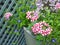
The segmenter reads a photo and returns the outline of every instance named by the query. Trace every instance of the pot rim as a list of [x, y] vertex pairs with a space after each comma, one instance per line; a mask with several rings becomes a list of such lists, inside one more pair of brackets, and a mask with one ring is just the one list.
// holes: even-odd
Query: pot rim
[[26, 28], [26, 27], [23, 27], [24, 31], [25, 31], [33, 38], [35, 38], [34, 34], [33, 36], [32, 33], [28, 30]]

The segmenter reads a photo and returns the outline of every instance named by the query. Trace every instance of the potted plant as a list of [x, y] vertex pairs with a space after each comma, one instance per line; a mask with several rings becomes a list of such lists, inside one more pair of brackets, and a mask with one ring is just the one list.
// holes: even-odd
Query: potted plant
[[[15, 21], [16, 23], [12, 23], [12, 24], [17, 24], [18, 28], [20, 28], [23, 27], [24, 30], [25, 38], [26, 38], [26, 43], [27, 43], [27, 45], [60, 45], [60, 36], [59, 35], [60, 35], [60, 3], [59, 3], [59, 0], [54, 0], [52, 1], [52, 0], [36, 0], [36, 2], [34, 1], [34, 3], [31, 3], [31, 1], [29, 0], [29, 1], [26, 0], [26, 1], [24, 2], [25, 4], [22, 4], [22, 2], [19, 3], [21, 4], [20, 7], [17, 9], [17, 12], [18, 12], [18, 16], [17, 16], [18, 18], [16, 18], [16, 20], [19, 19], [18, 22], [20, 22], [20, 23], [18, 23]], [[12, 20], [12, 22], [15, 20]], [[21, 5], [23, 5], [21, 6]], [[36, 5], [35, 5], [36, 4]], [[15, 18], [14, 18], [15, 19]]]
[[[60, 45], [59, 41], [60, 42], [60, 38], [59, 39], [60, 31], [59, 30], [60, 30], [59, 26], [60, 27], [60, 23], [59, 22], [60, 22], [59, 20], [60, 20], [60, 8], [59, 7], [60, 7], [60, 4], [59, 1], [57, 2], [56, 1], [52, 1], [52, 0], [47, 1], [47, 2], [45, 1], [45, 3], [44, 4], [40, 4], [40, 3], [43, 3], [44, 1], [41, 0], [37, 0], [36, 6], [37, 5], [37, 9], [33, 11], [28, 11], [28, 12], [26, 12], [26, 17], [28, 20], [31, 20], [29, 21], [30, 23], [29, 24], [28, 23], [26, 24], [27, 25], [27, 27], [24, 27], [24, 33], [25, 33], [26, 43], [27, 43], [27, 45]], [[48, 4], [51, 3], [49, 6]], [[50, 5], [53, 5], [53, 6], [50, 6]], [[54, 6], [53, 3], [54, 3]], [[40, 1], [40, 3], [39, 2]], [[48, 3], [48, 2], [50, 2]], [[57, 3], [55, 4], [55, 3]], [[51, 9], [51, 8], [53, 8]], [[45, 4], [45, 5], [44, 5]], [[40, 5], [40, 6], [39, 6]], [[31, 22], [30, 21], [31, 21]], [[27, 25], [28, 24], [28, 25]]]

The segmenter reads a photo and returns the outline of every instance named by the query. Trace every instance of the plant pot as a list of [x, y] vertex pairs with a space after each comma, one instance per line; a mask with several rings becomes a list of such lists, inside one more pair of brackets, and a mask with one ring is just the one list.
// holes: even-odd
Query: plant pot
[[34, 36], [33, 36], [31, 32], [24, 27], [24, 32], [27, 45], [41, 45], [41, 42], [36, 40]]

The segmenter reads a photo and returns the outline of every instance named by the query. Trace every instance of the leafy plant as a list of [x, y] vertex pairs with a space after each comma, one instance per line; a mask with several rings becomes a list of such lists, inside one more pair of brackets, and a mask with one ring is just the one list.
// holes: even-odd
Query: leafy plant
[[[25, 0], [23, 1], [23, 0], [21, 0], [20, 2], [17, 3], [21, 4], [19, 5], [19, 8], [17, 9], [17, 13], [18, 15], [14, 15], [10, 18], [10, 20], [9, 20], [9, 25], [11, 23], [12, 25], [17, 25], [17, 28], [20, 28], [24, 26], [27, 27], [27, 29], [29, 29], [29, 30], [33, 30], [31, 29], [32, 26], [37, 23], [41, 21], [44, 21], [49, 24], [52, 29], [52, 31], [50, 35], [44, 35], [45, 36], [41, 35], [38, 33], [37, 35], [35, 35], [35, 38], [40, 41], [40, 40], [43, 40], [43, 45], [46, 45], [46, 43], [44, 43], [48, 41], [49, 45], [50, 45], [50, 42], [51, 44], [56, 45], [56, 43], [53, 42], [57, 42], [60, 43], [60, 36], [59, 36], [60, 35], [60, 9], [57, 10], [57, 12], [56, 11], [53, 12], [53, 11], [51, 11], [51, 9], [48, 6], [45, 6], [45, 10], [43, 6], [43, 10], [40, 10], [40, 7], [39, 7], [40, 5], [38, 7], [36, 7], [34, 0], [33, 2], [31, 0]], [[39, 12], [39, 18], [35, 21], [34, 22], [31, 22], [30, 19], [29, 20], [26, 18], [26, 12], [28, 12], [28, 11], [35, 11], [36, 10], [36, 8], [38, 8], [39, 10], [36, 11]], [[17, 35], [19, 35], [19, 33], [16, 33]], [[39, 3], [40, 4], [40, 3]], [[39, 26], [39, 25], [38, 25]], [[38, 31], [37, 31], [38, 32]], [[10, 32], [11, 33], [11, 32]], [[54, 44], [53, 43], [54, 43]]]

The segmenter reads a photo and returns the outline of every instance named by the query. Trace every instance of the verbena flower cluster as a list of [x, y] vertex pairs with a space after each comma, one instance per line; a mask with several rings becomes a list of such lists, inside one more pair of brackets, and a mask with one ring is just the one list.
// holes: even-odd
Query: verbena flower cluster
[[39, 18], [37, 17], [39, 17], [37, 13], [33, 11], [29, 11], [25, 14], [27, 14], [26, 18], [31, 20], [31, 22], [33, 22]]
[[55, 7], [56, 9], [60, 9], [60, 3], [56, 3]]
[[5, 13], [4, 17], [5, 17], [6, 20], [8, 20], [13, 14], [9, 12]]
[[[52, 30], [50, 26], [44, 21], [42, 22], [41, 22], [34, 24], [34, 26], [32, 28], [33, 33], [36, 34], [42, 34], [42, 36], [45, 36], [50, 34]], [[44, 26], [48, 27], [45, 29], [43, 29]]]

